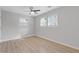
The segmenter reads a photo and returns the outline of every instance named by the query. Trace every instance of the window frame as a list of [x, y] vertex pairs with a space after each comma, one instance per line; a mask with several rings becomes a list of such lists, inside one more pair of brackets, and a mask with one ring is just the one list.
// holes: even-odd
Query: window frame
[[[48, 21], [47, 22], [46, 24], [48, 25], [45, 26], [41, 26], [41, 23], [40, 21], [40, 25], [41, 27], [55, 27], [58, 25], [58, 15], [56, 14], [52, 14], [54, 15], [51, 15], [44, 17], [43, 16], [40, 20], [41, 21], [41, 19], [44, 18]], [[55, 21], [55, 25], [51, 25], [49, 26], [48, 24], [49, 22], [48, 17], [52, 17], [53, 16], [57, 19]]]

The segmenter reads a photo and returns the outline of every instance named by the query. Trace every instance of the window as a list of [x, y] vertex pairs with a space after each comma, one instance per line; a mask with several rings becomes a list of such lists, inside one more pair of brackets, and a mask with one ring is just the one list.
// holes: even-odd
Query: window
[[20, 21], [20, 25], [27, 25], [28, 21], [28, 20], [24, 18], [20, 18], [19, 23]]
[[47, 27], [53, 26], [57, 26], [58, 24], [58, 19], [57, 15], [52, 15], [47, 17], [41, 18], [40, 22], [40, 26], [49, 26]]
[[42, 18], [40, 21], [40, 26], [47, 26], [47, 19], [46, 18]]
[[48, 16], [48, 26], [57, 26], [58, 22], [57, 16], [55, 15], [51, 16]]
[[19, 31], [21, 34], [23, 36], [29, 33], [29, 19], [24, 18], [20, 18], [19, 21]]

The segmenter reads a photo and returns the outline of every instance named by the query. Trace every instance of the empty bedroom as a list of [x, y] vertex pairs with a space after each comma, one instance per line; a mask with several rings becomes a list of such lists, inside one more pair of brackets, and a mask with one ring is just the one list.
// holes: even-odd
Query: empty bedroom
[[0, 53], [79, 53], [79, 6], [0, 6]]

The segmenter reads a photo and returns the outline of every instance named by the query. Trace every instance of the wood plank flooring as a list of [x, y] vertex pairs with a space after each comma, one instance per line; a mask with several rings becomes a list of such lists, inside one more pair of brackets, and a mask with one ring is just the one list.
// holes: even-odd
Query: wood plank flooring
[[77, 52], [78, 54], [79, 50], [77, 50], [63, 46], [64, 45], [60, 45], [54, 42], [49, 41], [44, 39], [42, 39], [38, 37], [28, 37], [30, 38], [25, 38], [21, 39], [13, 40], [0, 43], [0, 53], [76, 53]]

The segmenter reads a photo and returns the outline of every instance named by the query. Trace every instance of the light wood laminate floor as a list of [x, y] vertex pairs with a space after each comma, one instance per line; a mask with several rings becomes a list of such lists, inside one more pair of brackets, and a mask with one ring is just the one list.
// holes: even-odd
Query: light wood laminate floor
[[0, 43], [0, 52], [5, 53], [28, 53], [26, 52], [31, 53], [72, 53], [77, 52], [78, 54], [79, 51], [65, 46], [57, 44], [57, 43], [46, 40], [38, 37], [28, 37], [30, 38], [25, 38], [21, 39], [13, 40]]

